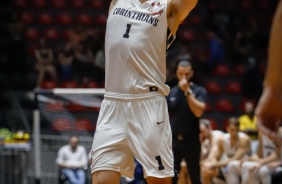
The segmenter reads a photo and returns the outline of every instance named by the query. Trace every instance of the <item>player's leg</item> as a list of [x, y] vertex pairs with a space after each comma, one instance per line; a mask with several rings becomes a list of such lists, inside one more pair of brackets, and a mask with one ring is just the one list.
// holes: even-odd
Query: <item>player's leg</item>
[[133, 155], [128, 145], [126, 138], [127, 137], [126, 132], [126, 121], [124, 115], [124, 108], [123, 102], [117, 101], [104, 100], [102, 103], [98, 120], [96, 130], [93, 141], [91, 152], [91, 169], [93, 184], [118, 184], [120, 181], [120, 176], [122, 175], [131, 178], [134, 174], [134, 160]]
[[111, 171], [107, 170], [108, 171], [98, 171], [93, 173], [92, 176], [92, 184], [119, 184], [120, 182], [120, 180], [121, 174], [115, 171]]
[[182, 160], [180, 165], [181, 165], [180, 171], [179, 173], [178, 184], [189, 184], [191, 183], [190, 180], [189, 172], [187, 168], [186, 162], [183, 160]]
[[228, 171], [226, 181], [227, 179], [227, 183], [238, 184], [240, 183], [240, 178], [239, 180], [240, 176], [240, 161], [236, 160], [232, 161], [228, 164]]
[[140, 101], [131, 102], [127, 104], [127, 117], [130, 121], [128, 125], [128, 143], [135, 157], [139, 162], [143, 166], [144, 176], [147, 180], [149, 184], [159, 183], [171, 183], [171, 179], [174, 175], [173, 164], [172, 141], [170, 124], [167, 109], [167, 103], [164, 97], [160, 96]]
[[218, 169], [202, 168], [201, 171], [202, 183], [205, 184], [212, 184], [212, 181], [213, 177], [217, 177], [219, 174], [219, 169]]
[[170, 184], [172, 183], [171, 179], [172, 181], [171, 177], [161, 178], [151, 177], [147, 177], [146, 180], [148, 184]]
[[258, 171], [258, 178], [260, 178], [261, 183], [264, 184], [271, 184], [271, 173], [270, 169], [266, 166], [262, 166]]
[[242, 184], [246, 184], [250, 183], [254, 184], [258, 184], [260, 183], [260, 179], [258, 175], [258, 172], [256, 171], [251, 171], [251, 167], [252, 168], [258, 164], [259, 163], [251, 161], [247, 161], [242, 164], [241, 174], [242, 172]]

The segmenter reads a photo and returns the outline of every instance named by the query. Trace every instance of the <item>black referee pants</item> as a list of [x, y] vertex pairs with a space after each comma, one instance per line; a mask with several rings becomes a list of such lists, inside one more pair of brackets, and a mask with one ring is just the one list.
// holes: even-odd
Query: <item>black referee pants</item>
[[[179, 174], [181, 160], [184, 158], [186, 162], [189, 174], [192, 184], [201, 184], [200, 175], [200, 154], [201, 148], [200, 141], [198, 140], [191, 140], [187, 141], [183, 140], [173, 140], [173, 144], [174, 164], [174, 170], [178, 172]], [[176, 175], [172, 180], [172, 184], [177, 184], [178, 177]]]

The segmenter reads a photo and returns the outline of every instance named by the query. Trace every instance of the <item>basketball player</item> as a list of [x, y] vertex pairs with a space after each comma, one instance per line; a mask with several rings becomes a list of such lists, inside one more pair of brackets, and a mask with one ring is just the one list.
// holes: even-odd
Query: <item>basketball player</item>
[[282, 54], [281, 50], [282, 46], [282, 0], [279, 3], [274, 17], [270, 35], [268, 65], [264, 82], [264, 86], [263, 93], [259, 101], [258, 105], [256, 109], [257, 125], [262, 132], [267, 135], [274, 138], [279, 141], [281, 141], [281, 136], [279, 139], [277, 132], [279, 123], [282, 119], [282, 82], [281, 78], [282, 68]]
[[166, 79], [166, 50], [169, 46], [174, 38], [180, 22], [185, 19], [191, 10], [195, 7], [197, 0], [112, 0], [109, 11], [107, 23], [105, 42], [106, 73], [105, 94], [101, 107], [91, 152], [91, 169], [93, 184], [118, 184], [121, 175], [132, 178], [134, 171], [134, 157], [142, 164], [144, 171], [144, 176], [149, 184], [164, 184], [171, 183], [171, 179], [174, 175], [173, 166], [172, 139], [165, 96], [169, 94], [169, 87], [164, 84]]
[[211, 160], [213, 159], [218, 148], [217, 145], [218, 145], [218, 141], [221, 139], [224, 134], [225, 133], [219, 130], [214, 130], [212, 129], [210, 121], [207, 119], [200, 119], [200, 132], [201, 150], [201, 163], [205, 162], [206, 161]]
[[[260, 130], [265, 134], [275, 139], [279, 143], [281, 147], [281, 135], [277, 134], [278, 130], [279, 120], [281, 124], [282, 114], [282, 82], [281, 78], [282, 68], [282, 54], [281, 50], [282, 46], [282, 37], [281, 33], [282, 29], [282, 1], [279, 1], [277, 9], [273, 21], [270, 37], [269, 47], [269, 51], [268, 66], [264, 82], [264, 86], [263, 93], [256, 108], [257, 124]], [[272, 175], [272, 183], [282, 183], [281, 171]], [[281, 148], [279, 150], [279, 155], [281, 155]], [[282, 160], [282, 156], [281, 156], [280, 167]], [[279, 164], [279, 162], [273, 164]]]
[[[271, 184], [271, 170], [267, 167], [266, 163], [267, 164], [278, 159], [277, 157], [276, 150], [277, 149], [273, 142], [266, 136], [259, 133], [258, 137], [259, 143], [257, 151], [257, 153], [246, 159], [241, 160], [243, 161], [238, 161], [238, 160], [230, 162], [230, 166], [228, 172], [228, 181], [233, 184], [249, 184], [247, 183], [258, 184], [260, 183], [265, 184]], [[241, 177], [241, 183], [240, 180], [240, 175]]]
[[233, 160], [240, 160], [244, 157], [246, 156], [250, 149], [250, 138], [245, 134], [241, 132], [239, 132], [239, 122], [237, 118], [233, 117], [228, 120], [227, 133], [220, 139], [219, 139], [217, 147], [218, 147], [217, 153], [215, 154], [215, 158], [213, 158], [213, 160], [205, 162], [202, 166], [202, 173], [203, 183], [206, 184], [211, 184], [212, 182], [212, 178], [214, 177], [218, 177], [222, 179], [227, 179], [226, 176], [228, 172], [229, 163]]

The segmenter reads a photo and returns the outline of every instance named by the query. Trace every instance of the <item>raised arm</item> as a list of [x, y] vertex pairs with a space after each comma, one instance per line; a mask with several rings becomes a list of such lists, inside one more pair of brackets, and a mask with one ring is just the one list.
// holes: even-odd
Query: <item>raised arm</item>
[[172, 7], [172, 12], [175, 18], [177, 18], [179, 22], [183, 21], [194, 7], [195, 7], [198, 1], [199, 0], [173, 0]]
[[168, 0], [168, 25], [172, 34], [175, 34], [177, 30], [179, 25], [187, 16], [190, 12], [196, 5], [198, 1], [199, 0]]
[[270, 38], [269, 46], [269, 50], [268, 65], [264, 82], [264, 86], [263, 93], [259, 101], [256, 111], [257, 121], [257, 125], [261, 131], [271, 137], [275, 137], [279, 143], [282, 140], [277, 137], [278, 120], [282, 118], [282, 113], [281, 109], [282, 103], [282, 82], [281, 78], [282, 68], [282, 54], [281, 50], [282, 46], [282, 1], [279, 2], [273, 21]]
[[109, 8], [109, 14], [112, 9], [114, 5], [115, 5], [118, 0], [112, 0]]

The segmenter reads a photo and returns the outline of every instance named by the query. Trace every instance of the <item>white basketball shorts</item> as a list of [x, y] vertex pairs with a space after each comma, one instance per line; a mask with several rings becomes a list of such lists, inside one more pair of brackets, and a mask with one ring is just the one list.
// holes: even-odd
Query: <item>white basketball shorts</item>
[[144, 177], [150, 176], [159, 178], [174, 177], [173, 166], [172, 137], [168, 114], [166, 98], [157, 92], [151, 92], [155, 95], [139, 98], [131, 98], [123, 99], [106, 96], [102, 103], [93, 142], [91, 153], [91, 173], [103, 170], [110, 170], [118, 172], [122, 175], [131, 178], [134, 176], [134, 157], [143, 165]]

